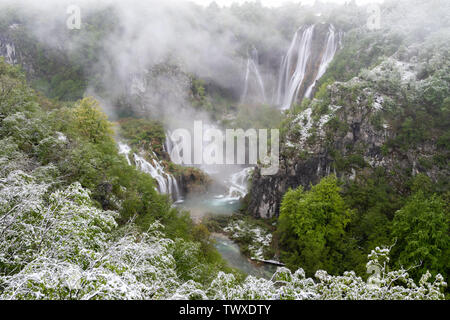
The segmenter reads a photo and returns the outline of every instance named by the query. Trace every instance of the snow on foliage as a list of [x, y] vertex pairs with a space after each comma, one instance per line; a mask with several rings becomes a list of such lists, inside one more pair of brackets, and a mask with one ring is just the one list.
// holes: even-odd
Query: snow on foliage
[[[346, 299], [351, 300], [396, 299], [442, 299], [443, 295], [440, 289], [447, 284], [443, 280], [442, 276], [438, 275], [434, 282], [428, 282], [432, 276], [428, 273], [423, 276], [417, 286], [405, 270], [388, 271], [385, 265], [380, 271], [377, 286], [366, 282], [361, 278], [356, 276], [354, 272], [345, 272], [343, 276], [332, 276], [323, 271], [316, 271], [315, 280], [305, 277], [305, 273], [301, 268], [294, 273], [286, 268], [280, 267], [270, 280], [260, 279], [250, 276], [242, 284], [238, 284], [234, 276], [221, 273], [212, 283], [208, 293], [211, 299], [259, 299], [334, 300]], [[371, 252], [369, 264], [379, 265], [380, 261], [388, 259], [389, 249], [377, 249]]]
[[264, 251], [269, 248], [272, 241], [272, 234], [258, 226], [250, 224], [251, 223], [241, 220], [237, 221], [231, 221], [223, 230], [228, 233], [231, 239], [247, 238], [252, 240], [248, 247], [252, 259], [264, 259]]
[[[92, 205], [89, 192], [76, 183], [62, 190], [50, 192], [49, 185], [37, 182], [34, 177], [21, 171], [15, 171], [0, 179], [0, 299], [7, 299], [309, 299], [443, 299], [441, 290], [445, 283], [439, 274], [432, 283], [430, 273], [425, 274], [417, 285], [410, 279], [406, 270], [389, 271], [387, 267], [389, 249], [375, 249], [369, 256], [368, 267], [379, 271], [375, 280], [368, 283], [350, 271], [341, 276], [332, 276], [323, 271], [317, 271], [315, 279], [306, 278], [302, 268], [294, 273], [285, 268], [279, 268], [270, 281], [250, 276], [240, 283], [232, 274], [219, 272], [209, 285], [203, 285], [191, 280], [182, 282], [176, 272], [177, 261], [173, 257], [175, 247], [184, 245], [165, 238], [160, 224], [154, 223], [145, 234], [130, 225], [118, 229], [115, 219], [117, 213], [97, 209]], [[195, 253], [196, 248], [186, 246], [184, 260]]]

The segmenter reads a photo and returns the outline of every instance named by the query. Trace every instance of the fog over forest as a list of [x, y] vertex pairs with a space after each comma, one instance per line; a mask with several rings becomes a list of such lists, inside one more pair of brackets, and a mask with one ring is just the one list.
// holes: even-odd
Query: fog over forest
[[450, 65], [450, 2], [445, 0], [325, 0], [321, 1], [133, 0], [0, 0], [0, 299], [150, 300], [155, 299], [284, 300], [448, 299], [449, 247]]

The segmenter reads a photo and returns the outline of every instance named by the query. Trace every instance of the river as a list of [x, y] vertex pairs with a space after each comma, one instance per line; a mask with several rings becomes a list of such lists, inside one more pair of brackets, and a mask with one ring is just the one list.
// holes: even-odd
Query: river
[[227, 237], [226, 235], [217, 233], [213, 233], [212, 236], [216, 241], [215, 246], [218, 251], [227, 262], [230, 266], [243, 272], [249, 275], [270, 279], [275, 272], [277, 268], [276, 266], [267, 264], [256, 264], [252, 262], [245, 256], [240, 252], [239, 246]]
[[[189, 197], [182, 202], [177, 204], [179, 208], [189, 211], [194, 222], [200, 223], [203, 218], [208, 215], [217, 216], [230, 216], [235, 212], [240, 209], [241, 203], [237, 195], [244, 196], [246, 192], [246, 181], [245, 177], [249, 172], [248, 168], [234, 173], [229, 180], [229, 188], [227, 193], [223, 195], [206, 194], [195, 198]], [[241, 253], [239, 246], [224, 234], [220, 233], [213, 233], [212, 237], [215, 241], [215, 246], [218, 251], [226, 262], [232, 267], [241, 271], [249, 275], [270, 279], [277, 267], [273, 265], [261, 263], [256, 263], [252, 261], [247, 257]]]
[[[231, 171], [227, 167], [215, 168], [212, 169], [207, 167], [202, 169], [211, 176], [214, 181], [219, 181], [222, 187], [221, 191], [211, 191], [202, 195], [194, 197], [190, 196], [183, 198], [179, 191], [177, 180], [169, 173], [165, 172], [162, 162], [152, 153], [154, 159], [149, 161], [137, 153], [131, 154], [131, 148], [127, 145], [123, 143], [119, 143], [119, 153], [124, 155], [129, 165], [135, 164], [137, 168], [153, 177], [157, 183], [157, 191], [164, 194], [170, 194], [175, 202], [174, 205], [179, 208], [190, 212], [191, 217], [195, 223], [200, 223], [206, 215], [219, 216], [230, 216], [235, 212], [240, 209], [241, 203], [240, 199], [244, 197], [248, 191], [248, 178], [251, 172], [252, 168], [248, 167], [244, 168], [240, 166], [232, 166]], [[239, 246], [230, 239], [224, 234], [215, 233], [212, 236], [215, 241], [215, 246], [224, 259], [230, 266], [250, 275], [261, 277], [270, 278], [276, 269], [273, 265], [261, 263], [254, 263], [240, 252]], [[167, 140], [165, 147], [170, 154], [174, 144]]]

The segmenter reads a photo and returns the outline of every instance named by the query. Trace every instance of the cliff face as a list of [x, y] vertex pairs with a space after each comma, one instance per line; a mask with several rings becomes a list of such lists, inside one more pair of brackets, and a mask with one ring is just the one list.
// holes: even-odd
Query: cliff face
[[448, 150], [439, 146], [438, 140], [445, 134], [445, 130], [429, 125], [435, 116], [433, 109], [434, 102], [427, 101], [427, 93], [448, 87], [448, 76], [449, 58], [441, 55], [437, 57], [439, 67], [431, 68], [427, 59], [414, 48], [409, 48], [406, 53], [395, 55], [371, 70], [362, 72], [359, 76], [347, 82], [337, 82], [327, 87], [327, 92], [317, 97], [300, 112], [291, 112], [286, 123], [286, 128], [282, 135], [280, 155], [280, 170], [276, 176], [261, 176], [259, 167], [255, 171], [252, 181], [248, 210], [254, 217], [269, 218], [279, 214], [281, 200], [287, 190], [301, 185], [307, 189], [326, 175], [335, 174], [344, 181], [357, 180], [374, 172], [379, 167], [390, 175], [390, 183], [398, 189], [404, 184], [407, 178], [419, 173], [425, 173], [435, 181], [448, 177]]
[[[391, 133], [388, 128], [380, 130], [375, 128], [370, 122], [371, 117], [379, 111], [373, 105], [369, 105], [369, 96], [360, 97], [351, 109], [341, 106], [333, 105], [334, 110], [331, 114], [327, 114], [315, 119], [311, 107], [300, 113], [290, 125], [289, 132], [281, 151], [280, 171], [274, 176], [261, 176], [257, 169], [252, 180], [254, 182], [251, 191], [251, 201], [250, 210], [253, 215], [263, 218], [269, 218], [279, 213], [279, 208], [283, 194], [290, 188], [295, 188], [301, 185], [308, 189], [311, 184], [317, 184], [322, 177], [334, 173], [341, 177], [354, 178], [355, 171], [359, 169], [356, 163], [341, 171], [336, 161], [338, 152], [343, 156], [352, 155], [354, 150], [359, 150], [362, 161], [367, 161], [375, 164], [388, 162], [382, 154], [381, 148]], [[333, 132], [332, 125], [339, 126], [339, 132]], [[335, 85], [331, 90], [337, 93], [339, 85]], [[338, 99], [332, 99], [335, 104]]]
[[28, 59], [23, 53], [21, 49], [14, 40], [16, 33], [20, 31], [21, 25], [14, 24], [0, 31], [0, 57], [3, 57], [6, 63], [13, 65], [17, 65], [20, 64], [25, 72], [29, 77], [34, 75], [34, 69], [31, 62], [32, 59]]
[[0, 56], [4, 57], [6, 62], [10, 64], [17, 64], [18, 62], [15, 46], [8, 38], [0, 34]]

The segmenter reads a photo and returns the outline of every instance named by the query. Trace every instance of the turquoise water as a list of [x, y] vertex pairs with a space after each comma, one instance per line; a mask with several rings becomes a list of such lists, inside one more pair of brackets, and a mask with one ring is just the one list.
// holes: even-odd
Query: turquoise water
[[265, 264], [257, 264], [253, 263], [245, 256], [241, 253], [238, 245], [224, 235], [220, 234], [213, 234], [212, 237], [216, 240], [215, 246], [224, 259], [227, 261], [230, 266], [239, 270], [249, 275], [270, 279], [275, 271], [277, 267], [273, 265]]
[[[239, 246], [226, 236], [222, 234], [215, 233], [211, 237], [216, 241], [215, 246], [218, 251], [231, 267], [235, 268], [249, 275], [270, 279], [273, 274], [276, 270], [276, 266], [265, 264], [259, 264], [251, 262], [249, 259], [240, 252]], [[200, 222], [205, 215], [230, 216], [240, 208], [241, 204], [239, 200], [229, 198], [216, 196], [218, 197], [201, 197], [186, 199], [183, 203], [179, 203], [177, 206], [190, 212], [192, 219], [196, 222]]]
[[183, 203], [179, 203], [177, 206], [181, 208], [190, 212], [192, 219], [196, 222], [200, 222], [206, 215], [223, 216], [231, 216], [235, 212], [240, 209], [241, 204], [239, 200], [235, 199], [231, 199], [224, 197], [214, 196], [208, 197], [203, 197], [187, 198]]

